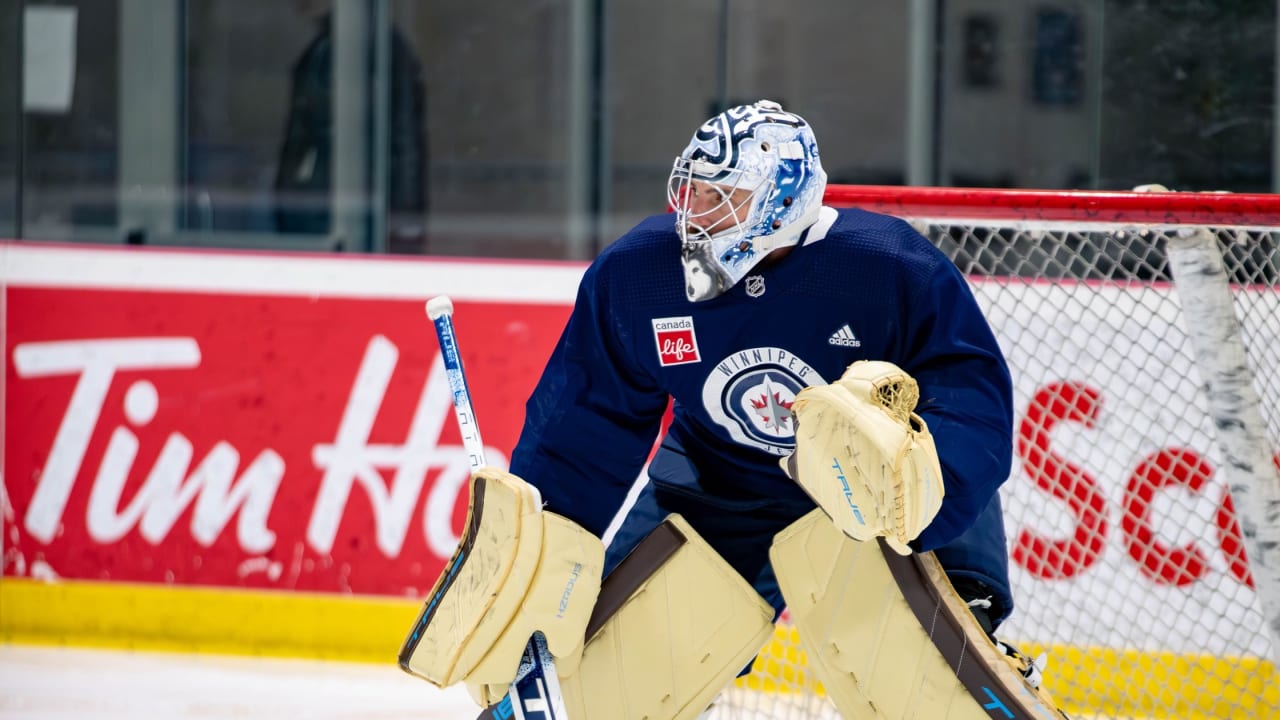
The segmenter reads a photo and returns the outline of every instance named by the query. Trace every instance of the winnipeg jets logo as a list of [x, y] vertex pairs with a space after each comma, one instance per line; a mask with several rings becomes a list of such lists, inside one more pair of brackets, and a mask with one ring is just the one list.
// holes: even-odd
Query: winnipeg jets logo
[[772, 391], [767, 374], [763, 383], [764, 397], [750, 400], [752, 406], [757, 412], [766, 428], [784, 428], [791, 420], [790, 409], [793, 404], [794, 398], [790, 400], [783, 399], [781, 391]]
[[718, 362], [703, 385], [703, 403], [710, 417], [728, 433], [734, 441], [779, 456], [788, 454], [794, 447], [794, 428], [790, 410], [797, 393], [806, 386], [827, 384], [818, 372], [800, 358], [781, 348], [763, 347], [736, 352]]

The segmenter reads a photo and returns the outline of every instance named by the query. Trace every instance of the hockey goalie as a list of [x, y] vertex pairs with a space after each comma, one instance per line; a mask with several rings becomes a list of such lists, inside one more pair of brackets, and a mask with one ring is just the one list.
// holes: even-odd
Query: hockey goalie
[[[789, 606], [812, 664], [844, 718], [1059, 717], [1050, 700], [1034, 686], [1031, 663], [995, 644], [993, 633], [1014, 608], [998, 488], [1009, 475], [1012, 451], [1012, 385], [1004, 358], [964, 278], [940, 252], [905, 223], [889, 216], [822, 205], [825, 180], [813, 131], [803, 118], [768, 100], [720, 112], [701, 126], [673, 164], [667, 193], [672, 212], [647, 218], [602, 252], [586, 271], [565, 329], [526, 407], [525, 423], [508, 472], [487, 468], [474, 477], [466, 533], [401, 651], [402, 667], [441, 686], [463, 681], [491, 717], [555, 717], [553, 706], [573, 720], [686, 719], [700, 716], [764, 645], [780, 612]], [[531, 663], [526, 643], [535, 634], [544, 639], [556, 679], [532, 705], [512, 704], [508, 686]], [[668, 413], [669, 426], [651, 455]]]

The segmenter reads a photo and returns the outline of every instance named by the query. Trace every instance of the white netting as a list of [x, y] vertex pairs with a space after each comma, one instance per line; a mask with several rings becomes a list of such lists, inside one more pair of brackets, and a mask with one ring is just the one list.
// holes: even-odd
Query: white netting
[[[1085, 717], [1216, 718], [1280, 718], [1280, 680], [1263, 607], [1243, 555], [1246, 546], [1237, 511], [1218, 469], [1223, 463], [1204, 399], [1204, 383], [1189, 341], [1165, 251], [1172, 233], [1210, 231], [1222, 251], [1272, 454], [1280, 447], [1280, 242], [1280, 198], [1269, 197], [1254, 219], [1247, 202], [1221, 224], [1204, 223], [1185, 197], [1153, 197], [1142, 217], [1160, 218], [1153, 224], [1131, 221], [1134, 197], [1113, 214], [1103, 193], [1082, 196], [1074, 218], [1070, 194], [1056, 195], [1052, 214], [996, 191], [965, 195], [967, 207], [982, 207], [981, 220], [946, 219], [935, 202], [918, 216], [903, 199], [912, 190], [894, 187], [882, 202], [856, 203], [907, 218], [965, 272], [1009, 360], [1015, 383], [1016, 427], [1014, 473], [1003, 489], [1017, 611], [999, 635], [1035, 655], [1048, 653], [1046, 684], [1068, 714]], [[791, 629], [784, 626], [754, 668], [715, 709], [718, 718], [835, 718], [807, 670]]]

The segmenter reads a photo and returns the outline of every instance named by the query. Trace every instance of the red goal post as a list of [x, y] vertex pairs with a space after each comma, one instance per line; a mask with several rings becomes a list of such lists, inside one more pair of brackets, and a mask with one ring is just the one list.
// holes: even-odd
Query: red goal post
[[[826, 203], [901, 216], [945, 252], [967, 276], [1009, 360], [1015, 384], [1015, 451], [1013, 472], [1003, 490], [1016, 609], [999, 635], [1033, 655], [1047, 655], [1046, 686], [1072, 717], [1217, 718], [1280, 718], [1280, 392], [1280, 195], [1182, 192], [1084, 192], [834, 185], [827, 189]], [[757, 663], [715, 710], [721, 718], [795, 718], [834, 717], [791, 629], [783, 624]]]

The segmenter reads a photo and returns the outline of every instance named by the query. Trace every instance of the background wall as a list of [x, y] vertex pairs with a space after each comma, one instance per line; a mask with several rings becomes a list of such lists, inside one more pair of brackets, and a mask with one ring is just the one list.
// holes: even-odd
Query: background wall
[[[454, 255], [587, 259], [642, 216], [661, 209], [669, 164], [701, 120], [729, 104], [770, 96], [813, 123], [834, 182], [1113, 190], [1156, 181], [1177, 189], [1270, 191], [1276, 188], [1276, 3], [1271, 0], [1060, 0], [1030, 4], [1013, 0], [810, 0], [797, 7], [755, 0], [546, 0], [492, 3], [349, 0], [332, 13], [332, 0], [11, 0], [0, 7], [0, 50], [10, 58], [0, 69], [0, 235], [37, 239]], [[59, 85], [61, 65], [70, 67], [73, 86], [63, 105], [32, 104], [31, 93]], [[293, 224], [280, 213], [289, 201], [322, 215], [320, 224]], [[43, 20], [56, 13], [75, 17], [70, 37], [62, 37]]]

